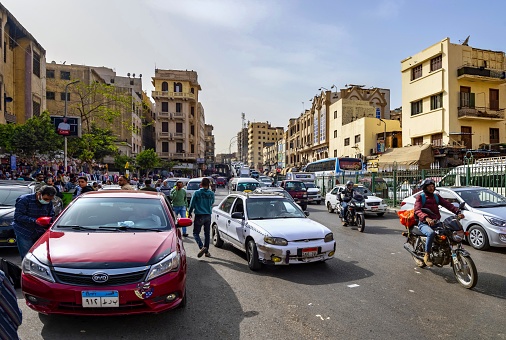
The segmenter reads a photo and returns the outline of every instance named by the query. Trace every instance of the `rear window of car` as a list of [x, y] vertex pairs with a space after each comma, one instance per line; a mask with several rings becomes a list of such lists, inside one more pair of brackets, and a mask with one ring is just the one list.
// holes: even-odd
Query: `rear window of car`
[[189, 182], [187, 185], [187, 189], [190, 190], [198, 190], [200, 187], [200, 182]]
[[31, 190], [27, 187], [22, 187], [10, 188], [0, 187], [0, 205], [3, 206], [14, 206], [16, 202], [16, 199], [22, 195], [31, 193]]

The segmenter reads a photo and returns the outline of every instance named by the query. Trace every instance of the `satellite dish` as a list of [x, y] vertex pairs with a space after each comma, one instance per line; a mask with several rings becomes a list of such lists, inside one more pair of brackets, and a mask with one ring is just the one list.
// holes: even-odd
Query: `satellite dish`
[[470, 37], [470, 34], [464, 41], [463, 43], [462, 41], [462, 45], [464, 46], [468, 46], [468, 42]]
[[135, 73], [134, 74], [133, 72], [132, 77], [135, 78]]
[[127, 73], [127, 76], [130, 77], [130, 73]]

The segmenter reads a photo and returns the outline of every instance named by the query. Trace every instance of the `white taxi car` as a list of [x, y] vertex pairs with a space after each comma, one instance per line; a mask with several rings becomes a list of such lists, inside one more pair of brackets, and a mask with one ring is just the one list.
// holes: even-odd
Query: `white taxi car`
[[297, 204], [280, 194], [252, 193], [236, 193], [230, 194], [217, 206], [213, 207], [212, 220], [212, 240], [214, 246], [221, 247], [226, 242], [241, 250], [246, 252], [249, 269], [258, 271], [264, 264], [283, 265], [304, 263], [328, 260], [334, 256], [336, 245], [333, 234], [330, 229], [319, 223], [308, 218], [309, 213], [305, 214]]
[[[387, 210], [387, 205], [384, 200], [380, 198], [375, 196], [369, 189], [362, 185], [354, 185], [354, 190], [355, 190], [362, 195], [366, 196], [365, 203], [365, 213], [373, 213], [379, 216], [383, 216]], [[335, 212], [339, 203], [338, 194], [340, 190], [344, 190], [345, 186], [343, 185], [338, 185], [326, 194], [325, 198], [325, 202], [327, 209], [329, 213]]]

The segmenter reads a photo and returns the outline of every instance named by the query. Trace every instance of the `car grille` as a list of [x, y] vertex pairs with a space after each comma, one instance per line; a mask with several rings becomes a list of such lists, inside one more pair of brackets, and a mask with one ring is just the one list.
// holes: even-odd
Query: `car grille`
[[98, 283], [92, 280], [92, 275], [84, 275], [67, 273], [59, 272], [54, 272], [56, 280], [60, 283], [73, 285], [92, 286], [108, 286], [123, 285], [141, 282], [147, 273], [147, 269], [143, 271], [124, 274], [113, 275], [109, 275], [109, 279], [103, 283]]
[[378, 206], [381, 204], [378, 202], [367, 202], [367, 204], [366, 202], [367, 206]]

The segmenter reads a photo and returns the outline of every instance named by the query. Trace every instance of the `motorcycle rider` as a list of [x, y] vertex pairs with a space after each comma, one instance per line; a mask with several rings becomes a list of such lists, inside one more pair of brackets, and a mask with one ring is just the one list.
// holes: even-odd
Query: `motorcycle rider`
[[345, 219], [348, 204], [354, 196], [354, 183], [351, 181], [347, 181], [346, 186], [343, 190], [342, 188], [339, 195], [339, 199], [341, 207], [341, 213], [340, 217], [342, 221], [344, 226], [347, 226], [347, 222]]
[[[435, 233], [433, 229], [435, 225], [435, 221], [440, 219], [441, 217], [438, 206], [440, 205], [452, 212], [458, 215], [459, 218], [464, 218], [464, 215], [460, 213], [460, 210], [445, 199], [439, 195], [434, 193], [435, 189], [435, 182], [431, 179], [425, 179], [420, 185], [421, 188], [426, 198], [423, 205], [422, 194], [418, 195], [414, 206], [414, 211], [419, 220], [418, 228], [426, 237], [424, 261], [426, 265], [430, 267], [433, 265], [430, 259], [430, 254], [433, 241], [435, 237]], [[421, 210], [423, 208], [429, 209], [434, 214], [430, 216]], [[436, 200], [436, 195], [438, 196], [438, 200]]]

